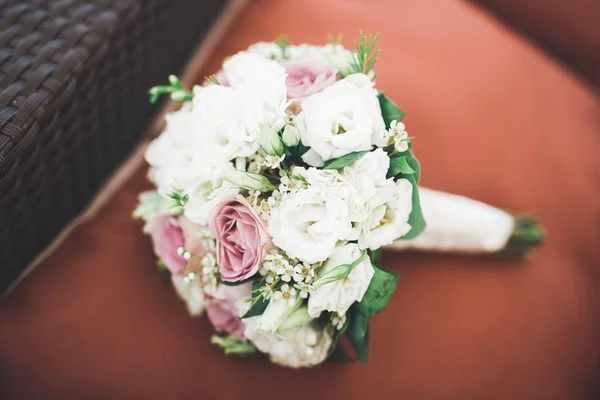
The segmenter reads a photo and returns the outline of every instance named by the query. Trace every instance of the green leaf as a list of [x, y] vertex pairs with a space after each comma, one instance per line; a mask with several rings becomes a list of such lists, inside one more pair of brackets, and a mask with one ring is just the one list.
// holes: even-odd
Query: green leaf
[[375, 250], [369, 250], [368, 253], [370, 259], [372, 264], [375, 265], [381, 265], [381, 254], [382, 252], [380, 247], [379, 249]]
[[411, 184], [413, 189], [412, 194], [412, 210], [408, 222], [412, 229], [400, 239], [412, 239], [419, 235], [424, 229], [426, 224], [420, 204], [418, 184], [421, 172], [419, 163], [417, 159], [413, 154], [411, 147], [401, 155], [391, 158], [390, 165], [387, 176], [399, 179], [407, 179]]
[[342, 346], [340, 341], [338, 341], [330, 347], [330, 352], [327, 358], [328, 361], [332, 362], [336, 362], [345, 363], [354, 361], [344, 350]]
[[350, 324], [348, 328], [348, 337], [356, 356], [356, 359], [362, 362], [368, 361], [370, 349], [370, 340], [368, 318], [357, 309], [353, 310]]
[[322, 169], [340, 169], [344, 167], [349, 165], [355, 161], [359, 159], [370, 151], [358, 151], [360, 152], [355, 152], [347, 154], [338, 158], [327, 161]]
[[394, 177], [399, 174], [406, 174], [408, 175], [417, 173], [410, 165], [408, 159], [413, 155], [401, 155], [399, 156], [395, 156], [390, 159], [390, 166], [388, 172], [388, 177]]
[[413, 189], [412, 194], [412, 209], [408, 221], [411, 227], [411, 230], [399, 239], [403, 240], [415, 238], [417, 236], [424, 230], [426, 226], [426, 222], [424, 218], [420, 204], [419, 191], [418, 185], [417, 181], [419, 177], [419, 173], [415, 173], [417, 174], [402, 176], [406, 179], [412, 184]]
[[393, 101], [384, 96], [384, 92], [379, 92], [378, 97], [383, 118], [386, 128], [390, 128], [390, 123], [395, 120], [399, 122], [404, 118], [405, 114]]
[[375, 273], [363, 298], [360, 302], [356, 304], [356, 315], [372, 316], [382, 311], [388, 304], [396, 288], [400, 276], [397, 273], [380, 268], [374, 265]]
[[350, 264], [343, 264], [336, 267], [331, 270], [324, 275], [318, 278], [313, 284], [313, 288], [317, 289], [329, 283], [334, 282], [338, 280], [343, 279], [348, 276], [351, 271], [359, 264], [364, 260], [367, 255], [367, 251], [363, 251], [360, 257], [356, 260]]
[[254, 283], [252, 287], [252, 305], [249, 311], [240, 318], [243, 319], [252, 317], [262, 315], [269, 304], [270, 300], [266, 299], [260, 295], [259, 289], [261, 286], [261, 282], [257, 280]]
[[240, 356], [245, 355], [249, 355], [256, 354], [258, 351], [256, 347], [249, 341], [243, 341], [233, 335], [224, 336], [214, 335], [211, 338], [211, 343], [223, 349], [225, 354], [238, 355]]

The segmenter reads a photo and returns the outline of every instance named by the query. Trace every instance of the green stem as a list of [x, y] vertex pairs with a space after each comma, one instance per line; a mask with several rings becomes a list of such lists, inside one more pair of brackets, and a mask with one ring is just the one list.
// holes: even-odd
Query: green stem
[[522, 258], [528, 256], [535, 248], [543, 243], [545, 239], [545, 232], [542, 226], [537, 219], [530, 216], [520, 215], [514, 215], [515, 221], [515, 226], [511, 236], [503, 249], [499, 251], [499, 254], [510, 257]]

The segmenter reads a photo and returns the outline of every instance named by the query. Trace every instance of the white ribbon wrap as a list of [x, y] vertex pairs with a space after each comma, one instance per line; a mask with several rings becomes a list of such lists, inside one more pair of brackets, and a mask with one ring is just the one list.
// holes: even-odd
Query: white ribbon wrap
[[395, 250], [413, 249], [455, 252], [488, 253], [499, 251], [505, 247], [514, 229], [515, 221], [512, 215], [502, 210], [465, 197], [424, 188], [419, 188], [421, 208], [427, 225], [423, 232], [418, 237], [408, 240], [399, 240], [385, 247]]

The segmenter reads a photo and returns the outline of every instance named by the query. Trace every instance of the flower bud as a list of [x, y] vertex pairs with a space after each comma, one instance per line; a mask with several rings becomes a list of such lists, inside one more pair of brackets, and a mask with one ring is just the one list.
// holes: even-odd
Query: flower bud
[[286, 125], [283, 132], [282, 136], [284, 144], [289, 147], [297, 146], [300, 141], [300, 133], [298, 129], [294, 126], [290, 125]]
[[274, 129], [267, 125], [261, 125], [260, 129], [259, 144], [261, 147], [267, 154], [272, 155], [280, 156], [284, 153], [284, 149], [283, 144], [279, 135]]
[[253, 191], [268, 192], [276, 189], [277, 185], [272, 182], [266, 177], [260, 174], [259, 174], [237, 170], [233, 170], [226, 173], [222, 176], [222, 179], [240, 188]]
[[281, 326], [289, 317], [293, 315], [302, 300], [299, 296], [296, 300], [296, 305], [291, 306], [286, 300], [278, 300], [272, 299], [264, 312], [260, 317], [258, 328], [263, 332], [272, 334], [277, 332]]

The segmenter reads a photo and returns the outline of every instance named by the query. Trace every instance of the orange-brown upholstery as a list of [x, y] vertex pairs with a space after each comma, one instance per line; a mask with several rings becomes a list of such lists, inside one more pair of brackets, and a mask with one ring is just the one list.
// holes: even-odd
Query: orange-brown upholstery
[[600, 90], [600, 31], [599, 27], [600, 15], [600, 2], [596, 0], [499, 0], [470, 0], [484, 6], [508, 24], [518, 29], [579, 74], [590, 83], [595, 86], [596, 90]]
[[324, 42], [327, 33], [345, 32], [348, 46], [361, 28], [368, 32], [381, 32], [378, 85], [408, 113], [405, 121], [423, 167], [422, 185], [470, 196], [504, 208], [520, 211], [535, 210], [548, 231], [548, 242], [530, 260], [514, 261], [493, 258], [422, 254], [384, 254], [385, 265], [400, 272], [401, 280], [389, 308], [371, 320], [372, 353], [368, 364], [327, 364], [315, 369], [297, 371], [278, 368], [261, 359], [229, 359], [208, 343], [212, 330], [205, 318], [191, 319], [169, 285], [158, 280], [149, 239], [141, 234], [141, 224], [129, 218], [139, 191], [148, 187], [142, 167], [92, 220], [82, 225], [44, 262], [0, 303], [0, 397], [10, 399], [311, 399], [316, 398], [489, 399], [584, 399], [590, 397], [598, 375], [600, 348], [600, 107], [595, 95], [532, 46], [470, 4], [457, 1], [309, 0], [297, 1], [263, 0], [254, 2], [233, 26], [199, 77], [215, 71], [223, 57], [260, 40], [269, 40], [284, 32], [295, 42]]

